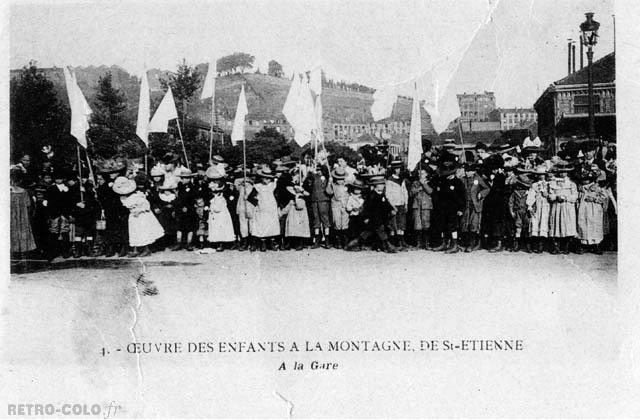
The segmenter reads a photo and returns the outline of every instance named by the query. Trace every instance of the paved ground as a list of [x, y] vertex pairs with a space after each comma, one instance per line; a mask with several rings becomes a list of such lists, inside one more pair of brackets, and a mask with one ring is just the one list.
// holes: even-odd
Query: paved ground
[[[478, 253], [449, 255], [418, 251], [390, 255], [372, 252], [348, 253], [336, 249], [258, 253], [225, 252], [220, 254], [159, 253], [143, 260], [99, 259], [61, 262], [50, 269], [33, 263], [26, 272], [12, 275], [2, 309], [2, 324], [6, 334], [1, 348], [6, 401], [108, 403], [114, 400], [128, 416], [199, 416], [285, 417], [292, 403], [292, 417], [393, 416], [588, 416], [628, 414], [630, 406], [620, 403], [632, 395], [620, 363], [620, 344], [616, 318], [616, 254], [568, 256]], [[523, 339], [525, 348], [522, 352], [316, 352], [232, 353], [128, 354], [128, 343], [249, 341], [322, 342], [341, 340], [412, 340], [415, 346], [422, 339]], [[307, 370], [313, 360], [339, 363], [338, 370], [327, 373]], [[293, 362], [304, 363], [305, 371], [291, 371]], [[288, 371], [277, 371], [283, 361]], [[155, 296], [140, 293], [155, 289]]]

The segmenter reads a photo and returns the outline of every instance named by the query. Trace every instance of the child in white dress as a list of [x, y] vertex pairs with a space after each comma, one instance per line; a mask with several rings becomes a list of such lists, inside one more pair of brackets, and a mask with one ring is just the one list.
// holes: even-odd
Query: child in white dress
[[[149, 246], [158, 239], [164, 236], [164, 230], [151, 210], [149, 202], [143, 192], [136, 190], [136, 182], [125, 177], [118, 177], [114, 182], [113, 191], [120, 195], [121, 202], [129, 211], [128, 223], [129, 243], [133, 248], [132, 257], [138, 256], [143, 257], [151, 254]], [[139, 246], [143, 248], [142, 252], [139, 251]]]

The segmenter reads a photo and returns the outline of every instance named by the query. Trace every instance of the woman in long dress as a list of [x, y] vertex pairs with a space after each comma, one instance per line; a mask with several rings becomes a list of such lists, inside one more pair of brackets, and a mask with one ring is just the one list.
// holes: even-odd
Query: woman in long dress
[[274, 176], [271, 170], [267, 167], [257, 171], [257, 175], [260, 180], [255, 186], [248, 200], [255, 206], [254, 221], [252, 225], [253, 230], [251, 234], [260, 240], [260, 251], [266, 251], [267, 245], [271, 248], [271, 239], [280, 234], [280, 229], [277, 203], [274, 194], [276, 183], [273, 182]]
[[11, 214], [10, 223], [11, 253], [15, 253], [17, 256], [22, 257], [24, 253], [36, 249], [35, 241], [33, 236], [29, 214], [31, 209], [31, 199], [28, 192], [19, 185], [23, 174], [20, 168], [12, 168], [10, 172], [10, 191], [11, 195], [10, 210]]
[[[133, 248], [132, 257], [138, 256], [143, 257], [152, 254], [148, 246], [164, 236], [164, 230], [159, 222], [151, 210], [150, 204], [143, 192], [135, 190], [137, 189], [135, 181], [123, 177], [119, 177], [114, 181], [113, 190], [119, 195], [123, 205], [129, 210], [128, 224], [129, 244]], [[143, 248], [142, 253], [138, 251], [139, 246]]]

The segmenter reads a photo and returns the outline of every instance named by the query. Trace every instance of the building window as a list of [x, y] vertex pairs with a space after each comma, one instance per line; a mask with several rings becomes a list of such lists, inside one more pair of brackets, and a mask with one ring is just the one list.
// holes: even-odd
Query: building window
[[[577, 114], [580, 113], [584, 113], [584, 114], [588, 113], [588, 95], [574, 95], [573, 109], [574, 108], [573, 112]], [[599, 95], [593, 95], [594, 113], [600, 113], [600, 99]]]

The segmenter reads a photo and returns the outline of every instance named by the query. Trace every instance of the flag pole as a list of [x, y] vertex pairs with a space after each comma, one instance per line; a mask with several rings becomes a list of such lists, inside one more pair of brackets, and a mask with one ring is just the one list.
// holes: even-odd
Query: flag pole
[[83, 201], [82, 182], [81, 161], [80, 146], [77, 142], [76, 147], [77, 145], [77, 153], [78, 169], [79, 183], [80, 199], [81, 203]]
[[[89, 171], [89, 175], [95, 187], [96, 184], [96, 181], [95, 176], [93, 172], [92, 165], [89, 155], [88, 150], [88, 142], [87, 144], [87, 148], [84, 149], [88, 165]], [[87, 135], [87, 140], [89, 139]]]
[[[212, 102], [211, 107], [211, 115], [210, 134], [209, 155], [209, 161], [211, 161], [212, 157], [213, 135], [213, 128], [215, 116], [214, 96], [215, 92], [212, 92], [211, 101]], [[215, 91], [215, 86], [211, 89]]]
[[245, 190], [246, 192], [247, 173], [246, 151], [246, 135], [245, 138], [243, 141], [243, 170], [244, 180]]
[[176, 121], [180, 138], [184, 155], [186, 163], [188, 169], [190, 169], [189, 162], [187, 155], [185, 146], [179, 122], [179, 118], [177, 118]]
[[462, 133], [461, 124], [460, 118], [458, 118], [458, 128], [461, 144], [462, 154], [462, 158], [461, 160], [463, 163], [466, 162], [466, 158], [464, 144]]

